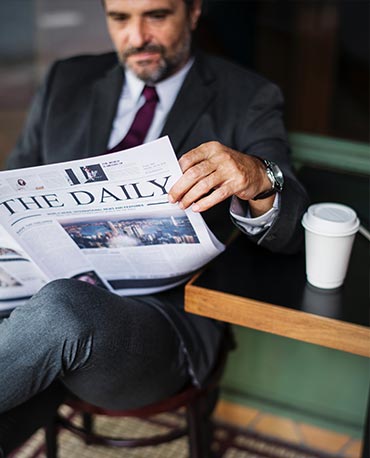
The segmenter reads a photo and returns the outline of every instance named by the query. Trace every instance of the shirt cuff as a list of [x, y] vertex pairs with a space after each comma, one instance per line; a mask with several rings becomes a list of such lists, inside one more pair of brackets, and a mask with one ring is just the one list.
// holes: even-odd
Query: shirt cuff
[[230, 208], [230, 215], [234, 218], [235, 222], [243, 228], [247, 233], [251, 235], [255, 235], [263, 231], [272, 225], [278, 213], [280, 205], [280, 195], [276, 192], [272, 208], [264, 214], [257, 217], [252, 217], [250, 213], [250, 209], [247, 201], [243, 201], [235, 196], [232, 196]]

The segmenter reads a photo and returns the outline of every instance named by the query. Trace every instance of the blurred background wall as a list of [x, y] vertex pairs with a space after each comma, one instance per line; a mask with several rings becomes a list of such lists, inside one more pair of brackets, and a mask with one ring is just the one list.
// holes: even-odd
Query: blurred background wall
[[[369, 144], [369, 2], [365, 0], [204, 0], [204, 12], [196, 38], [200, 46], [214, 53], [221, 54], [263, 74], [280, 85], [286, 97], [286, 123], [290, 132], [302, 132], [309, 135], [329, 136], [337, 139]], [[233, 354], [225, 378], [224, 391], [232, 400], [249, 403], [322, 424], [360, 436], [365, 409], [369, 375], [367, 359], [236, 327], [239, 349]], [[79, 53], [97, 53], [112, 49], [105, 27], [100, 0], [0, 0], [0, 168], [17, 138], [33, 93], [53, 60]]]
[[[369, 142], [369, 1], [362, 0], [204, 0], [204, 13], [198, 33], [198, 41], [201, 46], [212, 52], [226, 56], [262, 73], [280, 85], [286, 97], [286, 122], [289, 130], [322, 134], [336, 137]], [[75, 54], [100, 52], [111, 49], [103, 18], [100, 0], [1, 0], [0, 8], [0, 158], [4, 156], [13, 144], [18, 133], [31, 97], [50, 63], [55, 59]]]

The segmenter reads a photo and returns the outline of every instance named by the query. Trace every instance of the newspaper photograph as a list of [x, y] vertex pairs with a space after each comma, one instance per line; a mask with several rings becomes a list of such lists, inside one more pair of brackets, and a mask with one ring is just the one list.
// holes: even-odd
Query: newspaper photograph
[[[158, 140], [125, 151], [68, 162], [0, 172], [0, 223], [7, 235], [26, 255], [44, 282], [60, 278], [74, 278], [94, 284], [121, 295], [147, 294], [161, 291], [182, 283], [201, 267], [223, 251], [224, 247], [209, 230], [200, 214], [189, 209], [181, 210], [177, 205], [168, 202], [168, 191], [182, 174], [175, 154], [167, 136]], [[6, 288], [16, 288], [21, 277], [5, 267], [0, 258], [0, 301], [7, 299]], [[37, 291], [42, 283], [33, 285]]]

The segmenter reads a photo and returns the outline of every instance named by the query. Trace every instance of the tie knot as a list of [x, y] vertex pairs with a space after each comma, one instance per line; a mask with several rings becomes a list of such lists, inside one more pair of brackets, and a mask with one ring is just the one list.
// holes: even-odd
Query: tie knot
[[156, 90], [154, 86], [145, 86], [143, 90], [143, 94], [147, 102], [156, 102], [159, 100], [158, 97]]

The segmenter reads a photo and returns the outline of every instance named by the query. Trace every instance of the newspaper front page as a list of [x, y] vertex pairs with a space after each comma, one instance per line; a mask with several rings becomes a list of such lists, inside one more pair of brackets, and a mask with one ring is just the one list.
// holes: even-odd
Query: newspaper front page
[[[189, 209], [185, 211], [168, 202], [168, 191], [181, 175], [181, 169], [167, 136], [153, 142], [120, 152], [68, 162], [0, 172], [0, 223], [28, 260], [33, 260], [35, 275], [40, 280], [29, 287], [37, 289], [43, 282], [61, 278], [76, 278], [108, 289], [121, 295], [147, 294], [167, 289], [183, 282], [195, 271], [223, 251], [224, 247], [209, 230], [201, 215]], [[4, 263], [0, 264], [0, 286], [7, 284], [6, 278], [10, 275], [15, 282], [22, 283], [15, 272], [1, 274]], [[0, 299], [7, 299], [6, 287], [0, 287]]]

